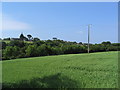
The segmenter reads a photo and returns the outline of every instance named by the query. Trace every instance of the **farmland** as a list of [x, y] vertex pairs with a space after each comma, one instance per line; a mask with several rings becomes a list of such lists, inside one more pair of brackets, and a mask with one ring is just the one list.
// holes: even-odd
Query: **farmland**
[[118, 80], [117, 81], [118, 72], [117, 74], [118, 68], [117, 66], [118, 62], [118, 53], [117, 51], [114, 51], [110, 52], [102, 52], [94, 53], [86, 54], [88, 53], [82, 54], [72, 54], [64, 55], [48, 56], [38, 57], [26, 58], [7, 60], [2, 62], [2, 71], [3, 71], [2, 75], [3, 83], [3, 87], [18, 87], [23, 88], [21, 87], [42, 88], [117, 88]]

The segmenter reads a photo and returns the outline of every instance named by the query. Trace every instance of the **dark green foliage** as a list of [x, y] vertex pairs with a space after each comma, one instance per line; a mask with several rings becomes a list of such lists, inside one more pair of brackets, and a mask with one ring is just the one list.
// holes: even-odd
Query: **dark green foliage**
[[29, 41], [32, 40], [32, 35], [31, 36], [30, 34], [26, 36], [28, 37]]
[[7, 46], [5, 50], [3, 50], [3, 57], [6, 59], [18, 58], [19, 53], [20, 49], [19, 47], [15, 46], [11, 47], [13, 46]]
[[2, 40], [10, 40], [10, 38], [5, 38]]
[[5, 49], [7, 45], [6, 42], [0, 42], [0, 44], [2, 47], [2, 49]]
[[45, 43], [46, 42], [39, 40], [40, 41], [35, 41], [32, 43], [36, 45], [39, 46]]
[[[52, 55], [69, 54], [86, 53], [88, 48], [87, 49], [87, 44], [82, 44], [82, 42], [79, 43], [75, 42], [69, 42], [61, 40], [54, 38], [54, 40], [48, 40], [42, 41], [44, 40], [39, 40], [39, 38], [34, 38], [33, 42], [31, 41], [27, 41], [30, 43], [25, 42], [21, 40], [17, 40], [11, 41], [10, 42], [6, 44], [5, 42], [2, 42], [3, 48], [2, 46], [3, 52], [4, 52], [2, 56], [4, 56], [1, 58], [6, 59], [19, 58], [28, 57], [45, 56]], [[90, 52], [95, 52], [112, 51], [116, 51], [120, 50], [120, 44], [118, 43], [114, 43], [112, 44], [111, 42], [107, 41], [108, 42], [103, 42], [100, 44], [90, 44]], [[25, 38], [23, 34], [22, 33], [20, 37], [23, 38], [23, 37]], [[31, 40], [32, 36], [28, 35], [29, 36], [29, 40]]]
[[53, 37], [53, 40], [57, 40], [57, 38], [55, 37]]
[[33, 41], [39, 41], [41, 39], [37, 38], [34, 38]]
[[20, 36], [20, 40], [24, 40], [25, 37], [22, 33]]
[[79, 44], [82, 44], [82, 42], [79, 42]]
[[24, 41], [28, 41], [28, 39], [29, 38], [25, 37], [22, 33], [19, 38], [20, 38], [20, 40]]
[[27, 47], [22, 47], [24, 48], [21, 48], [19, 52], [20, 52], [18, 56], [20, 58], [28, 57], [26, 55], [26, 51]]
[[37, 47], [36, 45], [29, 45], [26, 50], [26, 56], [28, 57], [32, 56], [30, 57], [38, 56], [38, 52]]
[[9, 41], [11, 42], [7, 45], [12, 46], [24, 47], [25, 45], [26, 44], [22, 41], [17, 40], [13, 41]]
[[26, 37], [23, 38], [25, 39], [23, 40], [28, 41], [28, 38]]
[[108, 41], [106, 42], [102, 42], [102, 44], [106, 45], [110, 45], [112, 43]]
[[65, 54], [71, 54], [82, 53], [86, 52], [86, 50], [84, 46], [76, 45], [66, 45], [62, 46], [62, 49]]
[[51, 47], [46, 45], [47, 44], [43, 44], [37, 48], [39, 55], [39, 56], [43, 56], [52, 55], [52, 51]]
[[100, 44], [94, 44], [96, 45], [91, 45], [90, 48], [90, 52], [97, 52], [100, 51], [98, 52], [106, 51], [106, 47], [105, 49], [104, 45]]
[[47, 45], [50, 45], [52, 47], [59, 46], [60, 42], [56, 40], [48, 40], [44, 43]]
[[64, 53], [61, 47], [51, 47], [52, 51], [52, 55], [57, 55], [64, 54]]

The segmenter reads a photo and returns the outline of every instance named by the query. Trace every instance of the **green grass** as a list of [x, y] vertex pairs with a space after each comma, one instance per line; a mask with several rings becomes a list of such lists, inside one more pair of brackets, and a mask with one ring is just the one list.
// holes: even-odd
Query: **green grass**
[[2, 82], [2, 62], [0, 60], [0, 82]]
[[0, 40], [0, 42], [3, 42], [10, 43], [10, 40]]
[[118, 52], [98, 52], [100, 53], [80, 54], [71, 54], [67, 55], [49, 56], [41, 57], [27, 58], [11, 60], [3, 61], [2, 64], [3, 71], [2, 75], [3, 83], [4, 87], [40, 87], [47, 88], [45, 87], [51, 88], [49, 87], [60, 88], [117, 88], [118, 80], [117, 81], [118, 72], [117, 74], [118, 68]]
[[[7, 44], [11, 42], [9, 41], [13, 41], [11, 40], [0, 40], [0, 42], [6, 42]], [[34, 42], [28, 41], [24, 41], [24, 43], [32, 43]]]

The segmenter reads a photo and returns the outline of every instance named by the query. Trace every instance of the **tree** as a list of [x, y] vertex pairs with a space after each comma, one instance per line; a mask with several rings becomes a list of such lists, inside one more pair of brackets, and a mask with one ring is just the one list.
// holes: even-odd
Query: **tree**
[[20, 36], [20, 40], [22, 40], [23, 41], [25, 37], [22, 33]]
[[102, 42], [102, 44], [106, 45], [110, 45], [112, 43], [109, 41], [105, 42]]
[[5, 38], [2, 40], [10, 40], [10, 38]]
[[29, 42], [32, 38], [32, 35], [28, 34], [30, 35], [27, 35], [27, 36], [29, 40]]
[[78, 43], [82, 45], [82, 42], [80, 42]]
[[24, 41], [22, 40], [28, 41], [28, 38], [26, 37], [22, 34], [20, 36], [20, 40], [21, 40]]
[[33, 41], [39, 41], [41, 39], [37, 38], [34, 38]]
[[57, 38], [55, 37], [53, 37], [53, 40], [57, 40]]
[[111, 42], [109, 41], [105, 42], [102, 42], [102, 43], [104, 46], [106, 51], [110, 50], [108, 49], [111, 45]]
[[23, 40], [28, 41], [28, 38], [26, 37], [23, 38], [25, 39]]

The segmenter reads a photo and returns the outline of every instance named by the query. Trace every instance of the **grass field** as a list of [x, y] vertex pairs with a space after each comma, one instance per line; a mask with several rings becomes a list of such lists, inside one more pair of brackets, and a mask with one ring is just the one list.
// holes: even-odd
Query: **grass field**
[[0, 42], [4, 42], [9, 43], [11, 41], [9, 40], [0, 40]]
[[117, 74], [118, 68], [118, 52], [97, 52], [99, 53], [83, 54], [71, 54], [67, 55], [49, 56], [41, 57], [27, 58], [11, 60], [4, 61], [2, 62], [3, 70], [3, 74], [2, 72], [3, 78], [3, 87], [25, 87], [48, 88], [117, 88], [118, 80], [117, 81], [118, 72]]
[[[11, 42], [9, 41], [13, 41], [11, 40], [0, 40], [0, 42], [6, 42], [7, 44]], [[24, 43], [32, 43], [34, 42], [28, 41], [24, 41]]]

